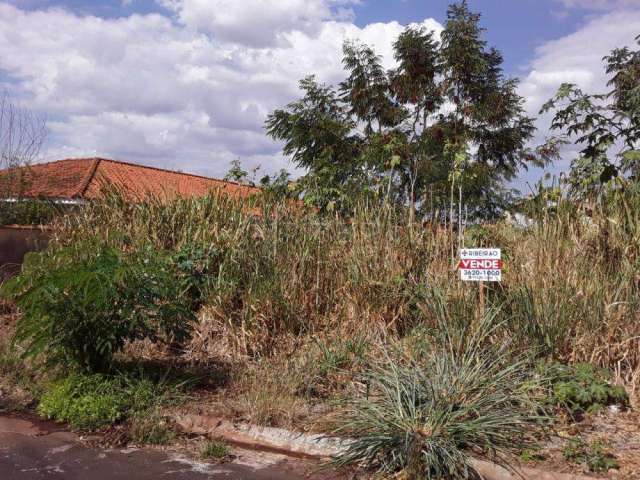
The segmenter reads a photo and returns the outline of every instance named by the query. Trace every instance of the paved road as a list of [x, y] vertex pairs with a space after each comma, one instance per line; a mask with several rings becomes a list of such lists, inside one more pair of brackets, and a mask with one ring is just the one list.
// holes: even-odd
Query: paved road
[[91, 448], [82, 443], [78, 436], [51, 424], [23, 418], [0, 415], [0, 480], [62, 479], [67, 480], [118, 480], [123, 479], [148, 480], [166, 479], [175, 480], [195, 480], [214, 479], [297, 480], [308, 479], [325, 480], [329, 479], [336, 480], [342, 477], [335, 474], [313, 472], [318, 468], [316, 464], [275, 454], [241, 450], [233, 451], [237, 458], [233, 462], [217, 465], [192, 460], [178, 450], [168, 451], [133, 449], [111, 449]]

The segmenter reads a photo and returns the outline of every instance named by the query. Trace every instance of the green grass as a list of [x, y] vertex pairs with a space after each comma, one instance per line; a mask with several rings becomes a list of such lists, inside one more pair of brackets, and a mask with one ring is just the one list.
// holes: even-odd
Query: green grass
[[200, 458], [207, 460], [221, 460], [225, 458], [229, 455], [229, 450], [227, 445], [221, 440], [214, 439], [205, 441], [200, 450]]

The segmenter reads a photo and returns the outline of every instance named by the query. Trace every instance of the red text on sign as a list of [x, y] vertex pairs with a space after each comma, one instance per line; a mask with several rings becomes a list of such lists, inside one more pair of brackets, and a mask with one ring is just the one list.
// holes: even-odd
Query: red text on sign
[[502, 269], [502, 260], [482, 259], [467, 259], [465, 260], [461, 260], [458, 266], [459, 269], [490, 270], [495, 270]]

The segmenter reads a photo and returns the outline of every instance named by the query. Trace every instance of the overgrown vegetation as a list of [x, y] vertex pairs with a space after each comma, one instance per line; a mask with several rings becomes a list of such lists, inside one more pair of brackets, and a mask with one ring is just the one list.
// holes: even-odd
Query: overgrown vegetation
[[214, 439], [212, 440], [208, 440], [204, 442], [200, 450], [200, 454], [201, 458], [208, 460], [222, 460], [229, 455], [229, 450], [227, 445], [223, 441]]
[[54, 255], [37, 253], [27, 256], [21, 275], [3, 285], [3, 293], [15, 302], [22, 311], [22, 317], [16, 329], [15, 340], [24, 346], [23, 356], [34, 358], [44, 356], [49, 363], [73, 364], [92, 371], [104, 371], [109, 368], [114, 354], [122, 348], [125, 342], [143, 338], [162, 339], [166, 342], [180, 342], [186, 338], [193, 318], [192, 301], [188, 294], [192, 286], [180, 277], [181, 259], [177, 256], [177, 261], [162, 252], [142, 247], [138, 250], [126, 253], [107, 246], [95, 237], [58, 250]]
[[[474, 365], [462, 348], [440, 356], [444, 344], [439, 331], [478, 331], [477, 287], [459, 281], [450, 256], [459, 236], [435, 225], [422, 225], [405, 212], [389, 206], [358, 206], [350, 219], [301, 211], [292, 212], [290, 204], [244, 203], [220, 196], [127, 204], [117, 194], [56, 221], [48, 251], [31, 256], [21, 277], [9, 288], [25, 298], [54, 278], [62, 283], [42, 297], [51, 308], [40, 310], [34, 292], [32, 312], [25, 302], [17, 329], [34, 328], [46, 341], [40, 355], [68, 363], [60, 353], [64, 337], [82, 339], [92, 346], [101, 331], [99, 319], [123, 329], [121, 341], [139, 338], [160, 339], [169, 357], [205, 366], [226, 362], [234, 365], [224, 404], [239, 418], [267, 425], [301, 426], [307, 418], [317, 418], [315, 404], [345, 399], [370, 403], [372, 415], [382, 392], [397, 379], [409, 393], [420, 395], [423, 411], [442, 412], [442, 423], [431, 425], [432, 417], [419, 413], [414, 423], [435, 434], [421, 436], [427, 454], [421, 467], [435, 476], [449, 467], [438, 458], [448, 452], [463, 462], [468, 448], [485, 449], [490, 458], [503, 447], [524, 448], [513, 441], [528, 425], [521, 388], [534, 378], [536, 359], [572, 365], [582, 361], [617, 372], [614, 380], [593, 369], [593, 380], [586, 380], [575, 367], [564, 367], [552, 385], [553, 403], [571, 409], [589, 410], [590, 405], [622, 401], [625, 394], [612, 384], [638, 379], [639, 296], [638, 271], [640, 199], [633, 193], [614, 192], [605, 203], [596, 204], [586, 213], [561, 195], [552, 208], [546, 203], [532, 210], [532, 226], [524, 227], [503, 221], [468, 230], [462, 237], [466, 245], [500, 245], [505, 255], [504, 280], [486, 291], [486, 307], [494, 316], [486, 342], [500, 348], [500, 356], [481, 349]], [[192, 317], [191, 335], [179, 344], [163, 333], [163, 308], [170, 302], [169, 324], [185, 328]], [[410, 468], [405, 444], [380, 450], [396, 457], [384, 461], [385, 469]], [[441, 410], [459, 393], [461, 411], [472, 407], [479, 416], [469, 428], [456, 412]], [[428, 397], [424, 392], [438, 383], [453, 383], [477, 393], [470, 397], [461, 390]], [[86, 296], [70, 286], [82, 285], [104, 265], [108, 275]], [[505, 436], [482, 431], [483, 422], [492, 420], [492, 411], [503, 412]], [[392, 412], [379, 418], [363, 438], [386, 425], [393, 431]], [[15, 349], [30, 352], [31, 336], [19, 336]], [[594, 394], [585, 404], [580, 396], [564, 395], [572, 388]], [[369, 387], [370, 399], [354, 395], [364, 378]], [[379, 365], [386, 352], [398, 356], [395, 365]], [[97, 292], [104, 292], [106, 302], [83, 303]], [[111, 362], [78, 362], [89, 366], [95, 363], [100, 371]], [[189, 315], [172, 316], [178, 305]], [[483, 364], [482, 358], [501, 359], [499, 363]], [[162, 440], [163, 433], [139, 434]], [[84, 271], [85, 275], [59, 275], [63, 272]], [[439, 434], [452, 431], [449, 444]], [[59, 310], [58, 325], [49, 324]], [[64, 316], [77, 315], [74, 323]], [[404, 426], [395, 432], [400, 439]]]
[[431, 347], [422, 361], [387, 358], [380, 364], [367, 371], [363, 380], [367, 391], [348, 400], [337, 432], [353, 439], [345, 452], [337, 457], [336, 464], [341, 465], [354, 463], [371, 467], [384, 474], [405, 473], [405, 479], [478, 478], [467, 448], [472, 446], [475, 454], [506, 465], [507, 453], [519, 453], [529, 445], [527, 434], [543, 419], [537, 415], [536, 387], [525, 359], [516, 359], [501, 347], [492, 347], [489, 339], [498, 327], [493, 312], [476, 324], [459, 327], [444, 323], [438, 325], [437, 343]]
[[555, 363], [550, 365], [542, 365], [537, 369], [547, 381], [550, 395], [549, 400], [552, 405], [561, 407], [573, 416], [584, 412], [597, 413], [604, 407], [609, 405], [628, 406], [629, 400], [627, 393], [622, 386], [612, 384], [611, 374], [608, 370], [586, 363], [580, 363], [570, 366]]
[[34, 200], [8, 201], [0, 200], [0, 225], [46, 225], [52, 222], [55, 217], [63, 214], [70, 209], [69, 207], [61, 206], [45, 200]]
[[[339, 93], [308, 78], [302, 84], [306, 97], [269, 117], [269, 134], [286, 142], [285, 151], [310, 172], [297, 185], [287, 185], [286, 175], [260, 182], [271, 186], [265, 195], [241, 201], [213, 193], [201, 198], [146, 199], [133, 204], [116, 192], [54, 219], [48, 249], [28, 256], [21, 275], [2, 287], [2, 295], [16, 304], [19, 311], [12, 351], [34, 367], [49, 367], [58, 378], [40, 394], [39, 413], [82, 429], [98, 429], [113, 423], [127, 423], [134, 442], [163, 444], [173, 435], [158, 406], [165, 392], [156, 382], [118, 373], [116, 360], [141, 361], [141, 340], [166, 361], [215, 368], [224, 362], [230, 372], [220, 386], [224, 404], [236, 418], [267, 425], [327, 430], [326, 413], [335, 432], [354, 440], [336, 463], [365, 465], [380, 472], [412, 478], [474, 478], [470, 453], [508, 465], [515, 455], [530, 459], [536, 450], [529, 437], [547, 420], [543, 414], [564, 409], [571, 421], [611, 404], [628, 405], [624, 384], [636, 388], [640, 374], [640, 195], [637, 180], [637, 52], [616, 49], [607, 60], [614, 91], [594, 98], [566, 85], [546, 108], [556, 111], [554, 127], [569, 135], [532, 152], [526, 143], [532, 134], [531, 120], [524, 115], [514, 82], [502, 78], [500, 53], [485, 47], [478, 18], [463, 1], [451, 7], [440, 44], [426, 31], [409, 27], [394, 44], [398, 68], [386, 73], [372, 49], [355, 43], [345, 45], [345, 66], [349, 73]], [[539, 185], [532, 195], [513, 204], [502, 183], [528, 164], [547, 161], [571, 137], [587, 146], [573, 166], [570, 184]], [[505, 264], [502, 282], [488, 285], [481, 310], [477, 285], [460, 282], [455, 267], [458, 248], [500, 246]], [[600, 444], [573, 443], [565, 451], [566, 458], [602, 472], [616, 465]], [[226, 456], [225, 446], [208, 442], [201, 453], [206, 459]], [[462, 221], [463, 196], [472, 203], [470, 217], [494, 219], [472, 225]], [[611, 160], [606, 156], [614, 140], [625, 142], [624, 156]], [[298, 202], [275, 200], [298, 195], [321, 208], [308, 210]], [[246, 181], [248, 174], [236, 162], [229, 178]], [[0, 368], [12, 369], [17, 358], [5, 355]], [[519, 211], [498, 219], [507, 202]], [[447, 101], [452, 109], [446, 114], [439, 109]]]
[[588, 471], [596, 473], [605, 473], [612, 469], [618, 469], [619, 465], [614, 455], [609, 452], [605, 447], [602, 442], [597, 441], [592, 443], [587, 443], [582, 439], [578, 437], [569, 441], [563, 451], [563, 455], [566, 460], [585, 466]]
[[[169, 395], [176, 394], [170, 385], [154, 383], [149, 379], [139, 375], [115, 375], [72, 373], [54, 382], [41, 396], [37, 410], [45, 418], [68, 423], [72, 428], [86, 430], [96, 430], [132, 418], [134, 423], [132, 431], [135, 440], [161, 444], [168, 434], [167, 429], [162, 429], [162, 422], [154, 422], [154, 417], [150, 416], [154, 407], [168, 401]], [[144, 421], [143, 416], [148, 416]]]

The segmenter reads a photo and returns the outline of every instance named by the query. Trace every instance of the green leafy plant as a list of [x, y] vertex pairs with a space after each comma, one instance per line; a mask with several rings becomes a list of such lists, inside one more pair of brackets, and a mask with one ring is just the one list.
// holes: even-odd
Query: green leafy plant
[[4, 201], [0, 202], [0, 225], [8, 225], [12, 224], [23, 225], [44, 225], [48, 224], [57, 217], [67, 212], [71, 211], [73, 207], [69, 207], [57, 205], [50, 201], [44, 200], [20, 200], [10, 202]]
[[619, 465], [614, 455], [607, 451], [603, 443], [599, 441], [591, 443], [587, 443], [580, 437], [570, 440], [563, 450], [563, 455], [565, 459], [573, 463], [581, 464], [587, 467], [590, 472], [599, 473], [604, 473], [611, 469], [618, 469]]
[[[37, 409], [39, 414], [46, 418], [62, 422], [68, 422], [72, 428], [94, 430], [117, 422], [125, 418], [130, 409], [134, 408], [131, 397], [121, 381], [115, 378], [98, 374], [92, 375], [73, 374], [54, 383], [42, 396]], [[140, 385], [143, 395], [137, 395], [135, 408], [145, 408], [152, 403], [153, 390], [146, 385]]]
[[167, 423], [154, 411], [158, 406], [169, 403], [172, 398], [178, 397], [178, 393], [183, 384], [173, 384], [164, 379], [153, 381], [140, 372], [134, 374], [120, 373], [112, 375], [75, 372], [54, 382], [46, 388], [40, 399], [37, 410], [43, 417], [57, 421], [69, 423], [72, 428], [86, 430], [96, 430], [132, 418], [131, 432], [135, 440], [151, 443], [169, 435]]
[[189, 297], [183, 294], [187, 286], [177, 275], [170, 257], [161, 252], [148, 248], [124, 255], [94, 239], [55, 251], [47, 251], [29, 255], [21, 275], [3, 285], [2, 294], [15, 301], [22, 314], [17, 323], [14, 340], [24, 348], [24, 356], [34, 358], [42, 355], [51, 364], [74, 364], [89, 371], [104, 371], [109, 368], [114, 354], [121, 349], [126, 341], [147, 338], [154, 340], [183, 341], [188, 335], [190, 323], [194, 318]]
[[520, 455], [520, 459], [525, 462], [529, 462], [542, 461], [547, 457], [537, 448], [528, 448], [523, 450]]
[[572, 415], [585, 412], [596, 412], [607, 405], [616, 404], [628, 407], [629, 399], [624, 387], [611, 384], [611, 374], [608, 370], [600, 368], [588, 363], [580, 363], [570, 366], [555, 363], [551, 364], [542, 363], [538, 367], [539, 373], [547, 378], [550, 404], [564, 408]]
[[471, 11], [466, 1], [450, 4], [442, 34], [437, 37], [425, 27], [408, 26], [392, 45], [397, 67], [387, 72], [372, 47], [348, 40], [343, 45], [343, 63], [346, 78], [336, 88], [319, 83], [312, 74], [299, 82], [304, 97], [274, 111], [266, 120], [267, 135], [284, 143], [283, 153], [307, 173], [296, 182], [306, 201], [325, 211], [339, 210], [350, 212], [361, 199], [376, 201], [382, 198], [404, 208], [428, 210], [432, 218], [436, 209], [449, 211], [453, 218], [453, 195], [459, 191], [468, 202], [470, 215], [495, 217], [512, 199], [504, 183], [529, 164], [542, 165], [555, 155], [528, 149], [527, 144], [535, 129], [532, 119], [526, 116], [515, 80], [503, 78], [501, 53], [487, 45], [479, 14]]

